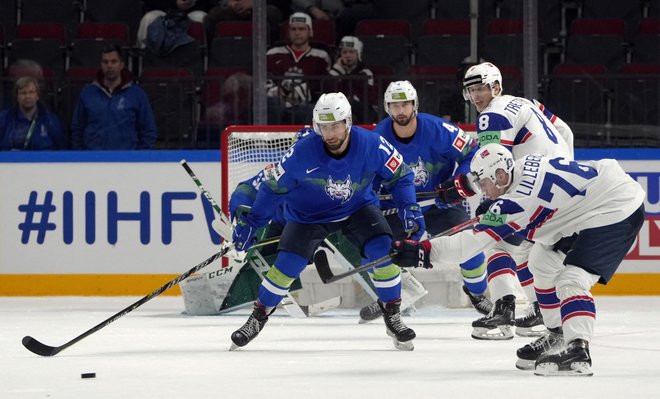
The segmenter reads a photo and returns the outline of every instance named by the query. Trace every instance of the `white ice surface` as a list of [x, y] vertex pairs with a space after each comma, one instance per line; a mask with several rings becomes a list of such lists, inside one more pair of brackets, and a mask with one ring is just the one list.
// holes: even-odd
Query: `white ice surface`
[[[538, 377], [515, 368], [515, 350], [531, 339], [518, 337], [503, 342], [479, 341], [470, 338], [470, 322], [479, 315], [473, 311], [426, 307], [404, 321], [418, 332], [413, 353], [395, 351], [381, 321], [365, 325], [357, 325], [357, 311], [339, 309], [311, 319], [291, 319], [281, 310], [275, 313], [259, 337], [243, 349], [229, 352], [229, 334], [243, 324], [248, 314], [246, 310], [223, 316], [182, 316], [183, 303], [180, 297], [158, 297], [53, 357], [44, 358], [27, 351], [21, 344], [22, 336], [29, 335], [48, 345], [61, 345], [86, 331], [139, 299], [134, 297], [104, 298], [0, 298], [0, 398], [132, 398], [268, 398], [394, 398], [407, 399], [430, 398], [529, 398], [660, 398], [660, 297], [596, 297], [598, 316], [592, 351], [594, 377]], [[96, 372], [96, 379], [80, 379], [80, 373]]]

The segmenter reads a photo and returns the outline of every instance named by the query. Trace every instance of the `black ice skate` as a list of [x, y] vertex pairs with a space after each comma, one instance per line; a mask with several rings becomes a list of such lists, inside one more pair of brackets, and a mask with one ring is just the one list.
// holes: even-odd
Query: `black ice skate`
[[412, 351], [414, 348], [412, 341], [416, 336], [414, 331], [406, 326], [401, 319], [400, 310], [400, 300], [398, 300], [384, 304], [378, 299], [378, 304], [383, 314], [387, 334], [392, 337], [395, 348], [406, 351]]
[[243, 326], [231, 334], [232, 344], [230, 348], [230, 351], [246, 345], [258, 335], [265, 325], [268, 320], [268, 317], [274, 310], [269, 313], [267, 313], [263, 305], [255, 301], [255, 303], [253, 311]]
[[359, 323], [361, 324], [369, 322], [374, 320], [380, 317], [383, 313], [377, 301], [372, 303], [361, 308], [359, 313], [360, 317]]
[[482, 295], [473, 295], [464, 284], [462, 289], [469, 298], [472, 304], [476, 310], [480, 313], [484, 315], [488, 315], [492, 310], [493, 304], [486, 296]]
[[558, 353], [554, 354], [544, 354], [535, 362], [535, 375], [546, 376], [592, 376], [591, 366], [592, 362], [590, 355], [588, 341], [581, 339], [575, 339], [568, 343], [567, 348]]
[[472, 323], [473, 331], [471, 336], [475, 339], [486, 340], [506, 340], [514, 338], [511, 328], [514, 324], [515, 304], [515, 296], [511, 295], [507, 295], [496, 301], [491, 312], [488, 316], [478, 319]]
[[563, 336], [563, 332], [561, 327], [547, 329], [545, 334], [536, 340], [518, 349], [517, 354], [518, 359], [516, 363], [516, 368], [523, 370], [533, 370], [535, 367], [535, 363], [538, 358], [545, 354], [556, 353], [564, 346]]
[[526, 310], [524, 316], [515, 320], [516, 332], [517, 335], [525, 337], [542, 336], [545, 334], [546, 330], [543, 321], [538, 302], [534, 301]]

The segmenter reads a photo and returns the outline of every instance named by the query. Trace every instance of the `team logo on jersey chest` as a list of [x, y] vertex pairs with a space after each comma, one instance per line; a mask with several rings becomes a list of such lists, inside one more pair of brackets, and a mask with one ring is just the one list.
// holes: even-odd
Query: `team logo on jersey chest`
[[333, 180], [332, 176], [329, 176], [325, 187], [325, 191], [328, 196], [334, 200], [341, 200], [342, 204], [350, 200], [353, 194], [352, 182], [349, 174], [345, 181]]
[[414, 173], [414, 182], [415, 186], [419, 186], [422, 187], [426, 185], [429, 179], [429, 172], [426, 168], [424, 163], [420, 157], [418, 157], [417, 163], [412, 163], [409, 165], [411, 169]]

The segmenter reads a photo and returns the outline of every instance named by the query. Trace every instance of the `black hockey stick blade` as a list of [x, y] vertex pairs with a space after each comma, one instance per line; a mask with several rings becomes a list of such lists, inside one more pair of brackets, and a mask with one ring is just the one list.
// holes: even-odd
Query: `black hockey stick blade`
[[55, 347], [46, 345], [30, 336], [25, 336], [22, 340], [23, 346], [30, 351], [38, 355], [48, 357], [53, 356], [65, 349], [97, 331], [101, 329], [134, 310], [155, 297], [187, 278], [194, 273], [205, 267], [217, 259], [225, 255], [233, 246], [226, 246], [219, 251], [181, 275], [172, 280], [141, 299], [105, 320], [83, 333], [62, 345]]
[[[336, 275], [331, 271], [327, 257], [324, 251], [318, 251], [314, 257], [314, 262], [318, 273], [323, 283], [328, 284], [370, 269], [381, 264], [390, 259], [389, 255], [383, 257], [350, 270]], [[475, 217], [450, 228], [429, 238], [431, 239], [447, 235], [451, 235], [464, 229], [479, 221], [479, 217]], [[322, 253], [323, 255], [318, 257], [318, 263], [317, 260], [317, 255]]]
[[36, 354], [41, 356], [48, 357], [53, 356], [60, 352], [64, 348], [49, 346], [44, 344], [34, 338], [30, 336], [25, 336], [22, 340], [22, 345], [32, 352]]

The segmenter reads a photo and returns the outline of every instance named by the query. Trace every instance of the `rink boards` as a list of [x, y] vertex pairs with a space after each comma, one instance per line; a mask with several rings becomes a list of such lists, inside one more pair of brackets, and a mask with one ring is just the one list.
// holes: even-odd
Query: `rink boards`
[[[215, 199], [220, 199], [220, 155], [218, 151], [153, 151], [119, 152], [0, 152], [0, 221], [0, 296], [49, 295], [144, 295], [191, 268], [218, 250], [220, 239], [211, 227], [213, 211], [178, 162], [185, 158]], [[660, 149], [609, 150], [576, 150], [576, 159], [615, 158], [646, 190], [646, 221], [635, 244], [610, 285], [596, 288], [595, 293], [630, 295], [660, 295]], [[167, 293], [176, 296], [180, 292], [176, 286]]]

